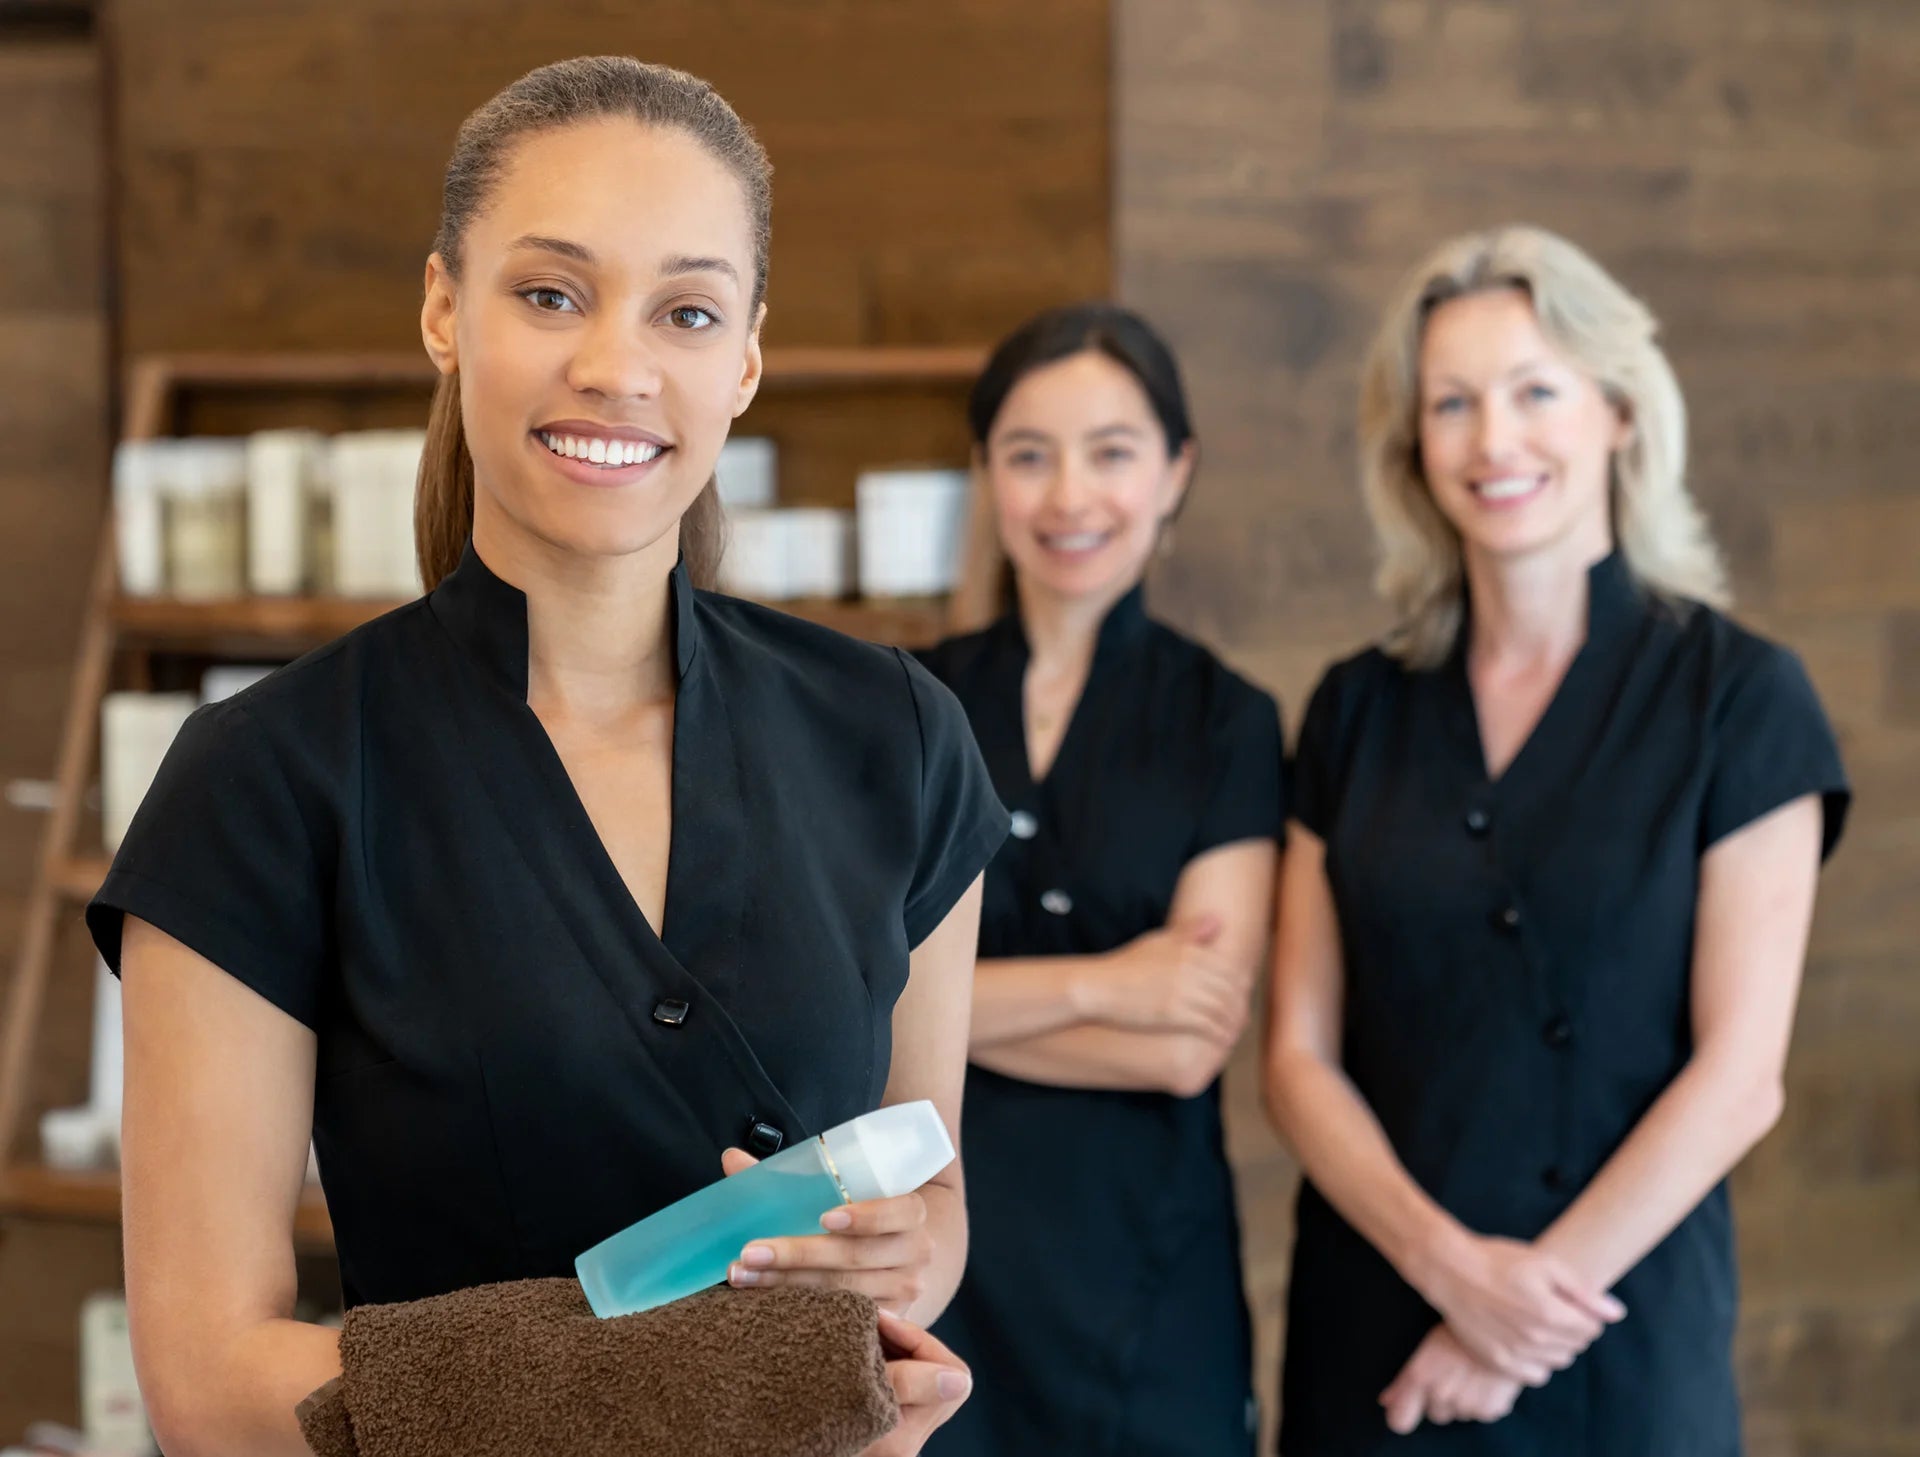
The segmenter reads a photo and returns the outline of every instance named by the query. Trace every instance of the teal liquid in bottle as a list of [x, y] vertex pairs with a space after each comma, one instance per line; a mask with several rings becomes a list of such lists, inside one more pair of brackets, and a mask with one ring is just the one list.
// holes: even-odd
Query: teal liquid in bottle
[[721, 1282], [747, 1245], [759, 1239], [821, 1234], [820, 1216], [837, 1206], [911, 1192], [939, 1172], [955, 1156], [946, 1130], [931, 1102], [923, 1101], [886, 1107], [799, 1143], [730, 1178], [724, 1178], [595, 1245], [576, 1259], [576, 1272], [593, 1311], [603, 1318], [653, 1309]]

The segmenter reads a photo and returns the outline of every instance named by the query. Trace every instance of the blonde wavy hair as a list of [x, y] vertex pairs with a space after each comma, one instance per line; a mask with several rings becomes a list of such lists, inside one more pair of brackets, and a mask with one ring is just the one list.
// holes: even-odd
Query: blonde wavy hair
[[1427, 319], [1438, 304], [1470, 294], [1516, 287], [1526, 293], [1547, 340], [1592, 378], [1631, 425], [1630, 437], [1609, 463], [1614, 537], [1632, 575], [1642, 586], [1681, 610], [1694, 601], [1722, 608], [1731, 601], [1724, 566], [1701, 510], [1685, 486], [1686, 410], [1678, 382], [1657, 340], [1658, 325], [1650, 311], [1575, 244], [1537, 227], [1510, 226], [1460, 237], [1441, 246], [1406, 278], [1373, 342], [1363, 370], [1359, 418], [1363, 494], [1381, 554], [1374, 584], [1397, 616], [1386, 648], [1412, 668], [1436, 667], [1455, 644], [1463, 612], [1464, 572], [1460, 536], [1438, 508], [1425, 479], [1420, 456], [1419, 357]]

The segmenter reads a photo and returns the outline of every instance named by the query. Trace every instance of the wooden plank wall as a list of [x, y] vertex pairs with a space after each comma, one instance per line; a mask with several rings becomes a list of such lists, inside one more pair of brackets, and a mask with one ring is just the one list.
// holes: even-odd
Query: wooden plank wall
[[[420, 275], [437, 216], [439, 178], [457, 124], [469, 110], [528, 67], [571, 54], [628, 51], [710, 77], [760, 133], [777, 166], [769, 341], [805, 344], [968, 342], [994, 337], [1036, 307], [1109, 289], [1108, 8], [1104, 0], [955, 0], [925, 7], [880, 0], [511, 3], [495, 0], [121, 0], [106, 11], [119, 125], [112, 164], [121, 258], [117, 320], [125, 350], [417, 348]], [[103, 491], [106, 302], [99, 274], [98, 59], [86, 45], [0, 50], [0, 424], [0, 778], [48, 776]], [[74, 1339], [79, 1297], [118, 1282], [114, 1232], [20, 1226], [0, 1244], [0, 1446], [35, 1418], [77, 1416]], [[804, 499], [850, 498], [852, 466], [927, 447], [928, 411], [891, 433], [883, 412], [863, 435], [825, 418], [820, 433], [839, 464], [788, 459]], [[36, 1107], [83, 1096], [87, 964], [82, 954], [55, 993], [59, 1026], [35, 1087]], [[0, 945], [11, 948], [42, 819], [0, 807]], [[799, 432], [807, 425], [784, 399], [760, 428]], [[957, 400], [941, 448], [965, 446]]]
[[[1127, 0], [1116, 8], [1116, 248], [1119, 292], [1161, 322], [1181, 347], [1197, 402], [1203, 473], [1156, 601], [1281, 693], [1293, 724], [1320, 667], [1383, 625], [1367, 589], [1371, 544], [1355, 490], [1353, 385], [1362, 348], [1392, 281], [1443, 236], [1507, 220], [1535, 220], [1581, 241], [1653, 304], [1694, 411], [1695, 482], [1732, 557], [1743, 616], [1801, 651], [1838, 725], [1859, 795], [1848, 839], [1825, 879], [1783, 1122], [1737, 1177], [1747, 1295], [1740, 1353], [1753, 1450], [1762, 1457], [1920, 1454], [1920, 896], [1920, 179], [1920, 9], [1892, 0], [1625, 0], [1606, 6], [1566, 0]], [[1267, 1393], [1271, 1394], [1294, 1174], [1261, 1122], [1244, 1056], [1230, 1084]]]
[[[0, 24], [0, 783], [51, 778], [104, 492], [107, 310], [102, 213], [104, 166], [98, 122], [101, 69], [91, 40]], [[77, 1407], [76, 1339], [79, 1301], [89, 1292], [119, 1285], [118, 1240], [111, 1230], [23, 1227], [0, 1234], [0, 1445], [17, 1438], [32, 1416], [70, 1416]], [[36, 1101], [46, 1106], [83, 1100], [91, 984], [86, 949], [69, 937], [60, 983], [49, 998], [49, 1059], [34, 1084]], [[0, 805], [0, 983], [9, 974], [46, 816]]]

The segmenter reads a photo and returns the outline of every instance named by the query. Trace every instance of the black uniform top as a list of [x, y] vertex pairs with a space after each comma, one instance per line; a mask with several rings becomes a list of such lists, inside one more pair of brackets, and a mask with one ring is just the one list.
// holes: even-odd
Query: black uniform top
[[492, 574], [472, 550], [438, 588], [188, 721], [136, 817], [87, 920], [102, 953], [117, 970], [123, 911], [153, 922], [318, 1033], [314, 1132], [348, 1303], [410, 1299], [495, 1280], [564, 1274], [589, 1245], [719, 1177], [719, 1150], [805, 1136], [878, 1105], [889, 1073], [891, 1011], [909, 976], [909, 951], [943, 919], [1003, 839], [1007, 822], [954, 699], [912, 659], [753, 605], [692, 590], [681, 569], [671, 579], [678, 676], [664, 945], [631, 899], [527, 697], [526, 597]]
[[[1824, 854], [1837, 841], [1849, 795], [1832, 734], [1798, 659], [1702, 606], [1680, 615], [1640, 591], [1618, 553], [1591, 569], [1588, 637], [1532, 735], [1498, 780], [1489, 783], [1465, 669], [1466, 628], [1444, 667], [1414, 672], [1376, 649], [1332, 667], [1310, 701], [1297, 752], [1295, 816], [1324, 840], [1345, 963], [1342, 1061], [1413, 1179], [1474, 1232], [1534, 1239], [1588, 1184], [1691, 1056], [1689, 996], [1700, 861], [1708, 847], [1766, 813], [1810, 792], [1825, 796]], [[1543, 1389], [1524, 1391], [1512, 1415], [1491, 1427], [1423, 1428], [1411, 1439], [1390, 1436], [1377, 1400], [1438, 1317], [1307, 1183], [1300, 1196], [1284, 1380], [1282, 1450], [1294, 1455], [1460, 1451], [1590, 1457], [1645, 1453], [1719, 1457], [1739, 1451], [1740, 1425], [1731, 1362], [1737, 1272], [1724, 1183], [1615, 1287], [1630, 1314]]]
[[[929, 1454], [1247, 1453], [1250, 1361], [1231, 1179], [1223, 1148], [1217, 1087], [1191, 1100], [1156, 1093], [1076, 1090], [1029, 1083], [970, 1066], [962, 1131], [971, 1218], [971, 1257], [960, 1292], [937, 1330], [974, 1366], [975, 1396], [928, 1445]], [[1028, 649], [1017, 616], [935, 648], [923, 658], [964, 704], [1001, 799], [1014, 811], [1012, 834], [987, 870], [979, 953], [986, 958], [1104, 954], [1166, 923], [1180, 872], [1202, 852], [1236, 841], [1279, 838], [1283, 830], [1282, 751], [1276, 704], [1200, 647], [1147, 617], [1137, 588], [1104, 621], [1085, 688], [1045, 778], [1036, 784], [1027, 762], [1023, 707]]]

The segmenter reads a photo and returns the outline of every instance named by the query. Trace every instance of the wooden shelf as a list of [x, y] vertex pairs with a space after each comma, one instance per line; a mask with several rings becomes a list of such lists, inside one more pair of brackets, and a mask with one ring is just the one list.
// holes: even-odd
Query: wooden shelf
[[124, 641], [168, 647], [201, 646], [212, 648], [235, 643], [269, 646], [318, 646], [402, 604], [396, 601], [333, 597], [252, 597], [194, 601], [171, 597], [116, 597], [113, 609], [114, 621]]
[[[199, 601], [122, 596], [114, 602], [113, 618], [124, 642], [149, 647], [219, 651], [244, 647], [268, 650], [319, 646], [402, 604], [394, 601], [325, 597], [253, 597]], [[773, 602], [766, 605], [855, 636], [915, 645], [937, 639], [945, 631], [945, 600], [936, 598], [866, 599], [812, 598]]]
[[[113, 1169], [70, 1171], [33, 1164], [17, 1164], [0, 1173], [0, 1213], [10, 1217], [85, 1224], [114, 1224], [119, 1222], [121, 1203], [118, 1171]], [[332, 1249], [333, 1231], [322, 1193], [310, 1183], [303, 1189], [294, 1224], [294, 1243], [303, 1250], [320, 1252]]]

